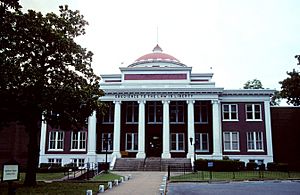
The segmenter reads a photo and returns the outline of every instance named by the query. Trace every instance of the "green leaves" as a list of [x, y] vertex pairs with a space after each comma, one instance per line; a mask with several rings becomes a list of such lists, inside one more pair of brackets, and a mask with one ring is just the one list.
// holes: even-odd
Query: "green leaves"
[[287, 72], [288, 77], [282, 81], [281, 81], [278, 83], [282, 85], [281, 88], [282, 89], [280, 93], [280, 94], [282, 98], [286, 98], [288, 104], [292, 104], [295, 106], [300, 106], [300, 76], [299, 72], [294, 69], [293, 70], [292, 72]]
[[250, 80], [245, 83], [243, 88], [246, 89], [263, 89], [263, 87], [261, 81], [257, 79], [253, 79], [251, 82]]
[[[102, 109], [98, 98], [104, 94], [99, 88], [100, 78], [93, 71], [91, 67], [93, 53], [77, 44], [74, 39], [78, 36], [85, 34], [85, 27], [88, 23], [83, 18], [78, 11], [69, 10], [67, 6], [60, 6], [60, 15], [49, 13], [45, 15], [30, 9], [26, 14], [14, 8], [19, 7], [12, 3], [9, 10], [7, 2], [1, 0], [1, 10], [6, 10], [1, 12], [0, 41], [0, 98], [5, 101], [0, 102], [0, 116], [10, 116], [5, 120], [13, 120], [28, 121], [30, 117], [41, 118], [41, 113], [45, 112], [45, 119], [51, 123], [55, 121], [55, 125], [68, 124], [68, 130], [72, 125], [79, 126], [85, 124], [86, 118], [91, 114], [93, 110]], [[50, 113], [52, 112], [60, 113], [59, 121]], [[14, 110], [8, 114], [7, 110]]]

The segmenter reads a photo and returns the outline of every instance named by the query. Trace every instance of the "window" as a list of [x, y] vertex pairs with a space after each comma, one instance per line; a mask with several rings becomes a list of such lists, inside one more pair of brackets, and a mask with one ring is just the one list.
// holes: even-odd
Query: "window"
[[194, 110], [195, 116], [195, 123], [208, 123], [208, 107], [206, 103], [200, 102], [196, 102], [195, 105], [195, 112]]
[[111, 102], [107, 104], [108, 107], [106, 111], [107, 111], [104, 115], [102, 120], [104, 124], [105, 123], [110, 123], [110, 124], [114, 122], [114, 107], [113, 102], [112, 104]]
[[184, 133], [172, 133], [171, 136], [171, 150], [174, 151], [184, 151]]
[[224, 151], [239, 151], [239, 132], [224, 132], [223, 134], [224, 138], [223, 136]]
[[107, 151], [112, 151], [113, 149], [113, 134], [111, 133], [102, 133], [102, 146], [101, 148], [102, 152], [106, 151], [107, 148]]
[[54, 158], [49, 158], [48, 161], [48, 163], [53, 164], [57, 164], [61, 166], [62, 164], [62, 159]]
[[126, 122], [129, 123], [137, 123], [138, 121], [138, 106], [137, 102], [128, 102], [127, 105], [127, 111]]
[[77, 132], [72, 132], [71, 139], [71, 150], [83, 150], [83, 152], [86, 148], [86, 132], [84, 131], [79, 131]]
[[170, 107], [170, 122], [173, 123], [184, 123], [184, 102], [180, 102], [176, 101], [175, 102], [171, 102]]
[[246, 114], [247, 120], [261, 120], [261, 105], [259, 104], [246, 104]]
[[50, 132], [49, 133], [49, 150], [58, 150], [62, 151], [63, 150], [64, 140], [64, 132], [60, 131], [52, 131]]
[[149, 102], [148, 107], [148, 123], [162, 123], [163, 112], [162, 111], [162, 104], [159, 102]]
[[195, 141], [196, 139], [195, 144], [196, 144], [195, 147], [197, 152], [208, 152], [209, 150], [209, 144], [208, 133], [196, 133], [195, 136]]
[[247, 135], [247, 147], [248, 151], [263, 151], [263, 133], [261, 132], [248, 132]]
[[235, 104], [223, 104], [223, 120], [238, 120], [238, 106]]
[[136, 133], [126, 133], [126, 151], [137, 151], [138, 149], [138, 134]]
[[71, 159], [71, 160], [74, 165], [74, 166], [79, 167], [84, 167], [84, 159], [80, 159], [82, 158], [78, 159], [74, 158], [75, 159]]

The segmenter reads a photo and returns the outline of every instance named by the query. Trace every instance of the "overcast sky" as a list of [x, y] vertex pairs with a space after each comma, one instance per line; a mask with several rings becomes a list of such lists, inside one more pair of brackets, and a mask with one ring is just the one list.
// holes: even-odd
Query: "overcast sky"
[[213, 72], [216, 86], [228, 89], [242, 88], [244, 83], [255, 78], [261, 80], [265, 88], [280, 89], [278, 82], [286, 78], [286, 71], [298, 70], [300, 69], [294, 56], [300, 53], [300, 0], [208, 0], [204, 1], [198, 0], [73, 0], [20, 0], [24, 10], [31, 9], [37, 10], [43, 13], [52, 12], [58, 13], [58, 6], [67, 4], [71, 10], [79, 10], [89, 23], [86, 34], [77, 40], [81, 45], [94, 53], [93, 66], [96, 74], [120, 74], [119, 67], [127, 66], [143, 55], [151, 52], [157, 42], [157, 26], [158, 28], [158, 42], [164, 52], [172, 55], [188, 66], [193, 67], [193, 73]]

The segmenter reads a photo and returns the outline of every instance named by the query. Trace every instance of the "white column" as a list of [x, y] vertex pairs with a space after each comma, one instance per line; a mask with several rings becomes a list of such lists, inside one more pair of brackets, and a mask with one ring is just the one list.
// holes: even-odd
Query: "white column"
[[163, 106], [163, 149], [162, 158], [171, 158], [170, 149], [170, 131], [169, 114], [169, 105], [170, 101], [166, 100], [164, 100], [163, 102], [162, 100]]
[[45, 160], [46, 141], [47, 129], [47, 125], [46, 121], [42, 121], [44, 120], [44, 116], [42, 116], [41, 131], [40, 144], [40, 148], [39, 163], [46, 163], [48, 162], [46, 158]]
[[145, 100], [141, 100], [143, 101], [138, 101], [139, 105], [139, 115], [138, 132], [138, 152], [136, 156], [136, 158], [144, 158], [146, 157], [145, 150]]
[[121, 102], [119, 101], [114, 101], [115, 106], [114, 119], [114, 123], [113, 146], [113, 151], [112, 156], [119, 158], [121, 157], [120, 148], [120, 143], [121, 119]]
[[192, 144], [194, 144], [196, 140], [195, 139], [194, 119], [194, 105], [195, 101], [193, 100], [189, 100], [187, 101], [188, 107], [188, 135], [187, 139], [188, 143], [188, 149], [187, 158], [193, 158], [194, 156], [194, 145], [191, 145], [190, 140], [190, 138], [192, 138], [194, 143]]
[[222, 157], [222, 140], [221, 135], [222, 137], [221, 124], [221, 116], [220, 101], [218, 100], [212, 100], [212, 110], [213, 128], [213, 158], [217, 159], [221, 159]]
[[88, 142], [87, 153], [87, 161], [91, 163], [97, 163], [96, 148], [96, 126], [97, 122], [96, 115], [96, 111], [93, 111], [92, 115], [88, 118], [88, 139], [87, 144]]
[[[265, 101], [264, 103], [265, 119], [266, 142], [267, 148], [268, 162], [273, 162], [273, 154], [272, 139], [271, 122], [270, 105], [270, 101]], [[267, 163], [266, 161], [265, 163]]]

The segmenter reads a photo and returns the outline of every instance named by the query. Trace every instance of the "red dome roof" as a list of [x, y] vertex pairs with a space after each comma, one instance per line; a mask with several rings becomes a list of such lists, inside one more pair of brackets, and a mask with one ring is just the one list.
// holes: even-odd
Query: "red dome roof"
[[150, 53], [145, 55], [144, 55], [137, 59], [136, 62], [143, 61], [159, 60], [166, 61], [174, 61], [179, 62], [179, 60], [172, 56], [168, 54], [162, 53]]

